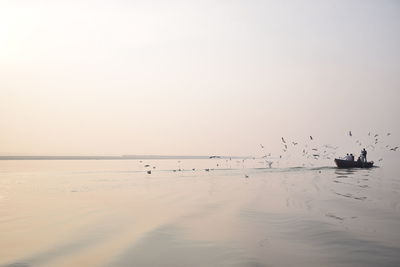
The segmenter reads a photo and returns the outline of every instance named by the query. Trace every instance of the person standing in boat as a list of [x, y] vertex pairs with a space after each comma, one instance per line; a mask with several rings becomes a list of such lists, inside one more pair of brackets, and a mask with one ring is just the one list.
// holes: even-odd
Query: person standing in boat
[[362, 149], [361, 154], [363, 162], [367, 162], [367, 152], [364, 147], [363, 150]]

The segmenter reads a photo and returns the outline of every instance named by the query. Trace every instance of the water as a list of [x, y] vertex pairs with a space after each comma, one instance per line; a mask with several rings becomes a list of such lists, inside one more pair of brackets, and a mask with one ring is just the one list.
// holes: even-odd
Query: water
[[[396, 161], [382, 167], [365, 170], [341, 170], [331, 167], [305, 168], [260, 168], [258, 161], [224, 160], [140, 160], [0, 161], [0, 266], [296, 266], [400, 266], [400, 180]], [[150, 175], [145, 170], [153, 170]]]

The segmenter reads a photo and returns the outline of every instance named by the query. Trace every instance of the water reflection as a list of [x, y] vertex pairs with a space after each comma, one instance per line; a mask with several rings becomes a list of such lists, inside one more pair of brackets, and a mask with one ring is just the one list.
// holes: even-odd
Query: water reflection
[[172, 171], [172, 162], [150, 162], [158, 168], [150, 175], [126, 162], [103, 162], [87, 163], [59, 162], [46, 168], [44, 162], [31, 173], [14, 163], [16, 169], [1, 174], [1, 194], [0, 233], [0, 266], [232, 266], [400, 266], [400, 242], [400, 183], [396, 171], [385, 172], [383, 168], [367, 170], [360, 169], [312, 168], [266, 169], [236, 169], [204, 171], [204, 162], [181, 162], [181, 168], [194, 166], [198, 171]]

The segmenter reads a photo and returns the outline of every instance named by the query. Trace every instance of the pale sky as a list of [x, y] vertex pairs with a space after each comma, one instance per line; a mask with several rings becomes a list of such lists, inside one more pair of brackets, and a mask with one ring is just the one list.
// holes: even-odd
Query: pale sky
[[300, 141], [312, 135], [328, 143], [340, 143], [350, 129], [356, 135], [365, 135], [370, 131], [381, 133], [392, 132], [392, 136], [400, 136], [399, 114], [400, 86], [400, 1], [221, 1], [137, 1], [119, 0], [88, 1], [0, 0], [0, 154], [80, 154], [101, 155], [105, 154], [242, 155], [254, 154], [261, 142], [270, 152], [280, 149], [280, 136]]

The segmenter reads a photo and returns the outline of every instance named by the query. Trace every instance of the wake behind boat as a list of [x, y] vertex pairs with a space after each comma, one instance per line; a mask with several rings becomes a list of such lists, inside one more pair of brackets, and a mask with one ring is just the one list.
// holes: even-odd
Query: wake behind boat
[[334, 160], [338, 168], [369, 168], [373, 167], [374, 162], [373, 161], [367, 162], [359, 161], [355, 161], [340, 159], [336, 159]]

